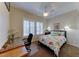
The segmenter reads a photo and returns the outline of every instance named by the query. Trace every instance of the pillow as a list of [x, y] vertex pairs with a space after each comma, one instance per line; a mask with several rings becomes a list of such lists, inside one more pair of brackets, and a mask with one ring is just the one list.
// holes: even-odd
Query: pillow
[[59, 37], [60, 36], [64, 36], [64, 32], [58, 32]]
[[64, 32], [60, 32], [52, 31], [51, 34], [53, 36], [64, 36]]
[[53, 36], [58, 36], [58, 32], [52, 31], [51, 34]]

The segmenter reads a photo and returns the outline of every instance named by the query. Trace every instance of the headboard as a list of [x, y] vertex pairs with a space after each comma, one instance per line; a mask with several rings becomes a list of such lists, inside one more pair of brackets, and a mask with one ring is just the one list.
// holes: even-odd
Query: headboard
[[52, 30], [50, 31], [59, 32], [64, 32], [64, 35], [67, 40], [67, 32], [64, 30]]

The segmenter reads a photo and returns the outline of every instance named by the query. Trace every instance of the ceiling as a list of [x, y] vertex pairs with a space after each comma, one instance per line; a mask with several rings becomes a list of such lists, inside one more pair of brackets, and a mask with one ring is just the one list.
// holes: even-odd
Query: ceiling
[[17, 8], [19, 8], [34, 14], [38, 16], [44, 17], [43, 14], [45, 11], [48, 12], [48, 16], [46, 18], [50, 19], [51, 18], [58, 15], [71, 11], [77, 9], [77, 6], [78, 2], [77, 4], [74, 2], [11, 2], [11, 6], [13, 6]]

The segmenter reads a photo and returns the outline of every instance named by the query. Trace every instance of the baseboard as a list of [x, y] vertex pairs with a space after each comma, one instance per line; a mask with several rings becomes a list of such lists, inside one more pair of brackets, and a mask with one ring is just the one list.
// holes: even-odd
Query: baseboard
[[76, 44], [66, 43], [77, 48], [79, 48], [79, 46], [75, 45]]

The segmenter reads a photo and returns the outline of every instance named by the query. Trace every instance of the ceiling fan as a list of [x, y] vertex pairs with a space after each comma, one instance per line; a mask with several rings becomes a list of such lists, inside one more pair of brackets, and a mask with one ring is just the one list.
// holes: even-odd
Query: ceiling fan
[[51, 14], [56, 10], [53, 8], [54, 4], [53, 6], [51, 2], [47, 2], [47, 3], [40, 4], [42, 5], [40, 6], [43, 12], [43, 16], [45, 17], [53, 15]]

